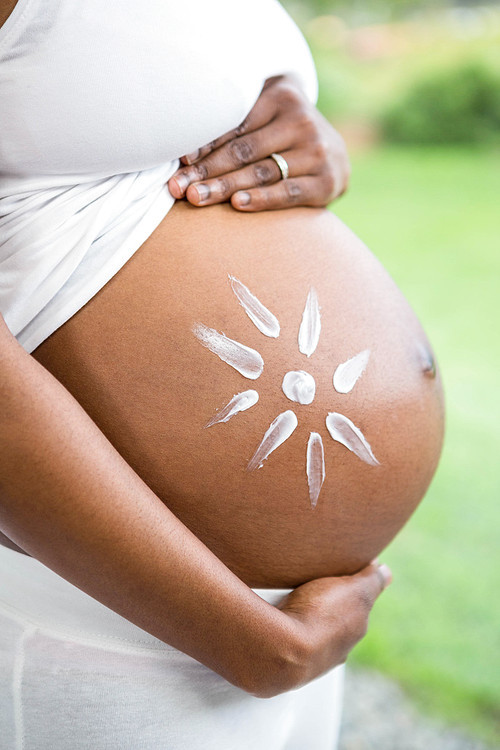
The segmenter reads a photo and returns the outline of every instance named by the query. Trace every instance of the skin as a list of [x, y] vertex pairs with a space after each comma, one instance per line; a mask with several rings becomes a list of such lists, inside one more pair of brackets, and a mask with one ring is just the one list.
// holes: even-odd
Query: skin
[[[252, 247], [244, 218], [228, 207], [212, 207], [203, 213], [179, 203], [133, 259], [83, 308], [29, 356], [0, 321], [0, 528], [14, 543], [84, 591], [155, 636], [194, 657], [242, 689], [263, 698], [300, 686], [342, 661], [365, 632], [372, 604], [390, 580], [390, 571], [374, 562], [352, 577], [324, 577], [307, 582], [293, 591], [277, 609], [260, 600], [165, 504], [173, 498], [161, 497], [140, 476], [148, 474], [147, 455], [152, 460], [171, 451], [172, 443], [155, 444], [147, 425], [148, 418], [162, 412], [155, 424], [165, 436], [164, 409], [166, 401], [187, 415], [191, 407], [183, 401], [186, 371], [168, 371], [178, 354], [176, 337], [165, 336], [166, 349], [157, 345], [171, 321], [183, 340], [190, 335], [184, 328], [187, 297], [176, 309], [164, 304], [169, 265], [176, 259], [166, 251], [166, 237], [178, 261], [191, 263], [204, 257], [202, 240], [210, 223], [214, 240], [229, 237], [236, 256], [246, 266], [262, 241], [253, 225], [252, 235], [258, 242]], [[212, 508], [238, 504], [212, 470], [211, 480], [219, 500]], [[315, 220], [306, 209], [296, 214], [310, 242]], [[223, 312], [206, 287], [200, 312]], [[287, 511], [270, 481], [268, 497], [284, 519]], [[240, 562], [247, 568], [247, 581], [259, 575], [257, 561], [247, 557]], [[254, 215], [268, 239], [271, 213]], [[196, 343], [188, 371], [197, 372], [196, 358], [207, 353]], [[134, 306], [133, 299], [151, 317], [145, 330]], [[303, 506], [304, 486], [294, 488], [293, 505]], [[191, 413], [195, 431], [203, 435], [198, 407]], [[240, 222], [241, 232], [227, 234], [229, 217]], [[289, 246], [299, 226], [292, 226], [282, 240]], [[221, 541], [228, 532], [235, 539], [246, 530], [221, 529]], [[161, 369], [149, 358], [159, 351], [165, 358]], [[255, 522], [259, 520], [259, 503], [248, 507]], [[187, 210], [203, 221], [186, 223]], [[113, 428], [125, 442], [114, 445]], [[136, 455], [128, 464], [126, 444]], [[301, 561], [295, 559], [296, 571], [305, 572]], [[196, 279], [188, 300], [197, 296]], [[234, 318], [233, 299], [227, 314]], [[135, 339], [135, 348], [129, 350], [130, 336]], [[159, 472], [167, 477], [163, 460]], [[101, 415], [91, 420], [93, 408]], [[207, 464], [207, 455], [195, 454]], [[175, 292], [171, 300], [184, 299]], [[295, 540], [303, 535], [296, 527]], [[172, 378], [168, 388], [165, 372]], [[181, 430], [184, 422], [173, 420]], [[133, 470], [138, 461], [143, 469]]]
[[[179, 202], [144, 245], [98, 294], [29, 356], [2, 324], [0, 328], [0, 529], [14, 543], [77, 586], [144, 629], [189, 654], [246, 691], [264, 698], [301, 685], [342, 661], [366, 631], [369, 611], [391, 574], [376, 563], [349, 577], [331, 577], [381, 546], [407, 518], [428, 483], [439, 454], [442, 420], [439, 378], [430, 378], [428, 365], [408, 342], [425, 342], [421, 329], [399, 292], [363, 246], [328, 212], [307, 209], [243, 216], [225, 205], [200, 210]], [[322, 304], [324, 335], [308, 366], [320, 386], [296, 437], [271, 456], [265, 467], [249, 476], [244, 466], [271, 420], [286, 403], [279, 389], [283, 372], [303, 361], [295, 348], [297, 327], [308, 286], [314, 281]], [[377, 363], [351, 395], [349, 414], [371, 440], [385, 474], [363, 464], [337, 444], [329, 444], [321, 421], [332, 406], [332, 350], [342, 359], [364, 343], [358, 338], [367, 324]], [[198, 319], [225, 329], [261, 351], [267, 366], [259, 386], [260, 406], [208, 431], [202, 428], [218, 407], [248, 382], [199, 345], [189, 329]], [[225, 280], [228, 268], [273, 307], [283, 327], [282, 340], [266, 340], [240, 310]], [[304, 473], [304, 438], [310, 428], [324, 432], [328, 475], [316, 511], [309, 508]], [[257, 598], [246, 585], [292, 585], [306, 579], [277, 610]], [[342, 325], [353, 294], [360, 305], [360, 325]], [[306, 248], [312, 264], [305, 273], [297, 259]], [[334, 520], [345, 524], [348, 534], [343, 540]]]
[[0, 5], [0, 28], [5, 22], [9, 16], [12, 12], [17, 3], [16, 0], [1, 0]]
[[[294, 587], [314, 578], [354, 573], [370, 563], [405, 522], [424, 493], [435, 468], [442, 436], [440, 381], [423, 373], [419, 350], [430, 348], [419, 324], [399, 291], [367, 249], [328, 211], [300, 208], [276, 214], [270, 212], [243, 217], [226, 205], [200, 210], [179, 203], [145, 244], [108, 284], [86, 305], [33, 352], [34, 357], [70, 391], [127, 462], [176, 516], [243, 581], [253, 587]], [[250, 382], [199, 344], [191, 329], [200, 321], [261, 352], [266, 365], [260, 379]], [[324, 422], [329, 410], [344, 413], [364, 431], [381, 465], [372, 468], [331, 440]], [[264, 337], [246, 317], [228, 285], [228, 272], [240, 279], [275, 312], [283, 328], [278, 341]], [[273, 418], [291, 407], [299, 418], [299, 426], [291, 439], [268, 459], [262, 469], [249, 474], [245, 467]], [[309, 286], [316, 287], [322, 311], [323, 330], [318, 349], [309, 360], [297, 350], [297, 332]], [[316, 509], [310, 508], [305, 471], [305, 447], [311, 430], [320, 432], [325, 446], [326, 480]], [[373, 352], [366, 372], [349, 395], [336, 394], [331, 383], [336, 366], [367, 347]], [[312, 405], [305, 407], [288, 401], [280, 388], [285, 371], [304, 368], [315, 377], [318, 392]], [[251, 387], [259, 391], [259, 404], [229, 422], [205, 430], [204, 425], [234, 394]]]
[[[299, 686], [341, 661], [365, 632], [370, 608], [391, 577], [387, 568], [374, 562], [352, 576], [309, 580], [312, 571], [357, 569], [372, 547], [377, 548], [405, 521], [430, 477], [440, 449], [440, 382], [423, 394], [423, 403], [430, 409], [429, 424], [420, 421], [414, 433], [426, 437], [427, 451], [412, 469], [412, 443], [402, 452], [411, 488], [403, 500], [389, 499], [379, 512], [378, 532], [365, 544], [355, 523], [343, 548], [331, 556], [332, 537], [327, 539], [326, 555], [311, 552], [315, 544], [325, 545], [321, 522], [311, 521], [304, 508], [304, 481], [287, 475], [300, 453], [298, 443], [271, 464], [263, 485], [248, 486], [241, 471], [241, 441], [228, 453], [227, 433], [204, 443], [199, 434], [199, 407], [185, 395], [186, 373], [208, 367], [207, 352], [190, 340], [191, 357], [180, 370], [176, 357], [186, 342], [186, 305], [199, 295], [198, 314], [219, 313], [225, 321], [236, 317], [222, 284], [221, 264], [234, 262], [234, 272], [270, 295], [269, 278], [281, 279], [273, 293], [283, 302], [300, 281], [292, 271], [283, 279], [271, 260], [262, 274], [249, 274], [270, 236], [275, 235], [277, 255], [288, 262], [288, 250], [297, 239], [298, 224], [230, 225], [237, 213], [226, 207], [205, 208], [202, 223], [194, 223], [194, 208], [178, 204], [139, 252], [96, 297], [29, 356], [12, 337], [4, 324], [0, 325], [0, 477], [0, 522], [4, 543], [31, 554], [76, 585], [148, 631], [188, 653], [248, 692], [265, 697]], [[260, 158], [274, 150], [286, 154], [293, 180], [283, 184], [275, 170], [269, 188], [262, 188], [262, 169], [247, 171], [232, 143], [248, 132], [231, 133], [182, 161], [200, 163], [204, 180], [226, 176], [224, 191], [211, 189], [210, 203], [230, 200], [233, 208], [250, 211], [304, 204], [322, 205], [344, 189], [348, 175], [338, 142], [330, 132], [310, 162], [301, 164], [285, 149], [306, 154], [322, 127], [301, 128], [297, 141], [287, 141], [286, 117], [294, 119], [305, 105], [287, 92], [274, 115], [264, 94], [259, 117], [245, 123], [251, 138], [250, 165], [261, 159], [271, 169], [274, 161]], [[302, 246], [320, 253], [350, 240], [330, 226], [324, 229], [308, 213], [298, 214]], [[259, 390], [267, 410], [241, 434], [258, 442], [276, 404], [276, 379], [263, 379]], [[253, 595], [240, 579], [252, 585], [292, 585], [306, 579], [277, 610]], [[206, 465], [183, 466], [181, 460], [166, 478], [164, 455], [175, 455], [184, 429], [191, 451], [193, 434], [198, 430], [194, 454]], [[197, 269], [200, 283], [204, 258], [208, 275], [219, 288], [221, 306], [213, 305], [213, 287], [199, 283], [186, 286], [183, 275]], [[276, 375], [291, 352], [291, 340], [282, 339], [286, 349], [274, 356], [262, 346], [268, 369]], [[209, 459], [212, 450], [235, 471], [236, 485], [225, 484]], [[233, 372], [217, 375], [218, 394], [211, 387], [203, 400], [207, 412], [212, 399], [234, 383]], [[163, 443], [165, 398], [179, 410], [170, 423], [174, 431]], [[346, 489], [354, 476], [343, 469], [327, 467], [328, 477]], [[326, 483], [319, 508], [327, 521], [342, 512], [326, 502]], [[186, 473], [194, 469], [210, 480], [186, 490]], [[195, 173], [185, 195], [192, 204], [198, 204]], [[414, 376], [406, 404], [421, 400]], [[332, 366], [318, 350], [317, 371], [326, 373]], [[0, 25], [16, 3], [0, 1]], [[206, 546], [187, 527], [204, 526]], [[238, 205], [241, 187], [252, 194], [250, 204]], [[318, 400], [309, 416], [316, 420], [326, 403]], [[207, 383], [189, 380], [199, 397]], [[175, 323], [159, 350], [158, 336]], [[279, 314], [292, 330], [291, 310]], [[408, 327], [422, 335], [410, 313]], [[174, 257], [178, 259], [177, 274], [169, 277]], [[315, 271], [323, 275], [329, 270], [319, 262]], [[278, 130], [272, 123], [286, 111]], [[276, 565], [276, 548], [286, 555]], [[293, 540], [297, 543], [290, 558], [287, 548]], [[323, 158], [337, 149], [337, 160]], [[290, 488], [291, 505], [282, 503]], [[353, 483], [357, 496], [364, 485]], [[353, 502], [345, 491], [341, 502]], [[288, 530], [278, 530], [280, 517]], [[165, 371], [171, 381], [166, 391]]]
[[[169, 189], [176, 198], [186, 198], [193, 206], [204, 206], [229, 201], [234, 209], [249, 212], [303, 206], [323, 207], [346, 191], [350, 175], [350, 166], [345, 144], [340, 135], [310, 102], [291, 76], [280, 76], [267, 81], [257, 102], [243, 123], [237, 128], [180, 160], [188, 167], [181, 167], [169, 181]], [[280, 152], [288, 163], [289, 177], [283, 181], [278, 165], [267, 155]]]

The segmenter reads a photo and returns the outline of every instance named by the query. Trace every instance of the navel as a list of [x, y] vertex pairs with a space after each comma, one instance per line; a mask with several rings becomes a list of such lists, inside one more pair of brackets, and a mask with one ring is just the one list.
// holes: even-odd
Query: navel
[[424, 376], [430, 379], [434, 379], [436, 376], [436, 363], [433, 355], [429, 347], [420, 342], [417, 345], [417, 354], [420, 367]]

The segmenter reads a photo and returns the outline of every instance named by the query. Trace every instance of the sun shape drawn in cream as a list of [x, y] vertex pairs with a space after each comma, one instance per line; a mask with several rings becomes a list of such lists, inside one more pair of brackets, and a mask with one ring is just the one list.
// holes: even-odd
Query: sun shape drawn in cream
[[[257, 351], [201, 323], [196, 323], [192, 330], [200, 343], [249, 380], [257, 380], [263, 372], [264, 360]], [[359, 428], [346, 416], [337, 412], [329, 412], [326, 417], [326, 427], [331, 437], [369, 465], [375, 466], [379, 464], [367, 440]], [[247, 315], [261, 333], [268, 337], [278, 338], [280, 331], [279, 321], [244, 284], [233, 276], [228, 276], [232, 290]], [[294, 411], [290, 409], [278, 415], [272, 422], [247, 466], [248, 472], [260, 468], [269, 455], [290, 437], [298, 425], [298, 420]], [[309, 359], [318, 346], [321, 330], [321, 318], [317, 292], [312, 286], [307, 297], [298, 335], [298, 349]], [[308, 440], [306, 454], [306, 470], [311, 506], [316, 506], [325, 477], [325, 468], [323, 440], [318, 432], [311, 432]], [[333, 386], [337, 393], [346, 394], [350, 392], [367, 367], [371, 350], [365, 349], [338, 366], [333, 375]], [[286, 372], [281, 388], [289, 400], [302, 405], [312, 404], [316, 389], [314, 377], [304, 370]], [[234, 395], [230, 400], [205, 426], [209, 427], [226, 422], [237, 414], [250, 408], [258, 402], [259, 396], [256, 390], [250, 389]]]

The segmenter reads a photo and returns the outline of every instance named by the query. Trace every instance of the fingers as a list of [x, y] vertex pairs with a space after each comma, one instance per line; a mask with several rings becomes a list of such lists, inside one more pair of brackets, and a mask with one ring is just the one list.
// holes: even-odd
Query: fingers
[[366, 635], [370, 613], [377, 599], [392, 581], [392, 574], [388, 566], [372, 563], [357, 574], [344, 579], [347, 585], [344, 593], [343, 608], [343, 617], [337, 636], [337, 642], [344, 652], [346, 658], [351, 649]]
[[373, 561], [371, 564], [358, 573], [351, 577], [354, 586], [358, 586], [363, 593], [367, 597], [367, 601], [371, 609], [379, 595], [389, 586], [392, 581], [392, 573], [390, 569], [387, 565], [378, 563], [378, 561]]
[[387, 565], [383, 564], [381, 565], [377, 564], [376, 571], [381, 587], [381, 591], [388, 587], [393, 581], [392, 571]]
[[213, 151], [226, 143], [236, 137], [236, 129], [234, 129], [189, 154], [182, 156], [180, 160], [182, 164], [189, 166], [202, 159]]
[[[180, 199], [186, 197], [195, 207], [230, 201], [234, 209], [251, 212], [301, 206], [323, 207], [344, 192], [349, 182], [350, 168], [345, 145], [340, 135], [304, 97], [298, 88], [283, 76], [268, 80], [252, 111], [240, 126], [182, 159], [185, 164], [167, 183], [173, 198]], [[282, 181], [279, 169], [268, 156], [277, 152], [284, 156], [289, 164], [289, 179]]]
[[294, 589], [278, 607], [297, 625], [297, 636], [303, 669], [308, 680], [345, 661], [352, 648], [363, 638], [367, 631], [369, 615], [376, 600], [392, 579], [392, 575], [387, 566], [374, 562], [355, 575], [314, 579]]
[[267, 89], [274, 79], [270, 79], [266, 84], [258, 100], [244, 121], [236, 128], [207, 144], [194, 152], [181, 157], [181, 162], [190, 166], [235, 138], [257, 130], [269, 123], [276, 115], [278, 106], [276, 97]]
[[275, 210], [299, 206], [323, 207], [326, 203], [325, 197], [328, 193], [328, 183], [319, 175], [286, 179], [267, 187], [255, 188], [244, 191], [236, 192], [231, 198], [231, 205], [238, 210], [252, 212], [266, 210]]
[[291, 144], [292, 140], [291, 127], [289, 130], [270, 124], [265, 130], [233, 138], [201, 160], [187, 167], [180, 169], [168, 182], [169, 189], [175, 198], [183, 198], [190, 184], [199, 183], [206, 183], [206, 181], [223, 175], [227, 175], [245, 167], [267, 158], [273, 150], [273, 145], [277, 142], [283, 143], [281, 150], [287, 150]]
[[392, 581], [392, 574], [389, 568], [374, 561], [356, 574], [346, 576], [321, 578], [312, 580], [296, 588], [283, 601], [281, 608], [302, 616], [307, 616], [312, 612], [316, 618], [318, 612], [322, 611], [326, 618], [341, 616], [345, 619], [352, 616], [356, 619], [366, 619], [376, 600]]
[[263, 186], [274, 183], [282, 177], [277, 164], [271, 159], [265, 159], [241, 169], [204, 182], [191, 185], [187, 188], [186, 197], [193, 205], [209, 205], [230, 200], [235, 192], [257, 186]]
[[299, 617], [305, 623], [309, 622], [317, 626], [321, 624], [324, 629], [326, 638], [331, 639], [333, 644], [349, 650], [363, 637], [366, 632], [369, 615], [378, 597], [392, 581], [392, 573], [386, 565], [372, 563], [355, 575], [315, 579], [295, 589], [284, 601], [280, 608]]
[[[186, 197], [194, 205], [208, 205], [230, 200], [233, 195], [239, 191], [243, 191], [276, 183], [282, 179], [281, 171], [275, 161], [269, 157], [243, 168], [200, 183], [191, 184], [187, 189]], [[308, 174], [314, 167], [314, 160], [309, 153], [303, 150], [283, 152], [289, 166], [290, 175]], [[243, 200], [236, 194], [234, 206], [243, 205]], [[325, 182], [325, 190], [329, 187]], [[253, 210], [259, 210], [258, 206]]]

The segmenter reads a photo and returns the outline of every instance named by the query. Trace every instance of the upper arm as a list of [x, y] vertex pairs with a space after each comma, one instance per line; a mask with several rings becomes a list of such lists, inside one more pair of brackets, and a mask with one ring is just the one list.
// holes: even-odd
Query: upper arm
[[2, 27], [9, 17], [17, 4], [17, 0], [0, 0], [0, 28]]

